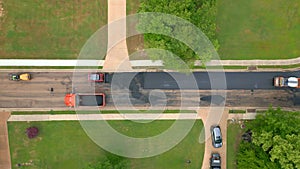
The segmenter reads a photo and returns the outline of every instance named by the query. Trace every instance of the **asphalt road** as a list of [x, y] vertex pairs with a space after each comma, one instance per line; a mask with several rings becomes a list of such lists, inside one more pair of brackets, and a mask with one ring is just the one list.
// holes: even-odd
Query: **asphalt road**
[[273, 78], [276, 76], [283, 76], [287, 77], [292, 76], [300, 77], [300, 70], [295, 72], [228, 72], [224, 73], [220, 72], [209, 72], [211, 73], [203, 72], [196, 72], [190, 75], [182, 73], [149, 73], [145, 73], [144, 78], [144, 88], [147, 89], [195, 89], [197, 88], [201, 90], [212, 89], [225, 89], [230, 90], [243, 89], [247, 90], [256, 89], [274, 89], [273, 82]]
[[[64, 101], [64, 95], [71, 92], [80, 93], [87, 93], [102, 92], [106, 94], [106, 98], [107, 106], [123, 106], [125, 107], [130, 105], [143, 107], [176, 106], [210, 106], [211, 95], [224, 94], [223, 90], [216, 92], [205, 90], [211, 88], [209, 84], [217, 82], [214, 89], [226, 89], [220, 84], [224, 84], [224, 78], [226, 75], [227, 88], [231, 91], [227, 91], [226, 106], [263, 106], [268, 107], [271, 103], [274, 106], [293, 106], [293, 97], [289, 90], [269, 90], [274, 88], [272, 82], [273, 77], [278, 75], [289, 76], [299, 76], [299, 72], [268, 72], [254, 73], [255, 72], [246, 73], [242, 72], [226, 73], [224, 77], [221, 73], [211, 73], [212, 80], [210, 81], [207, 73], [203, 72], [194, 73], [195, 81], [192, 80], [192, 76], [180, 73], [170, 73], [174, 78], [166, 73], [117, 73], [113, 75], [113, 85], [100, 83], [95, 84], [87, 81], [87, 72], [78, 72], [74, 73], [68, 72], [32, 72], [32, 80], [28, 81], [12, 81], [8, 80], [8, 72], [0, 72], [0, 108], [65, 108]], [[219, 103], [215, 104], [224, 104], [222, 97], [216, 97]], [[183, 90], [178, 90], [178, 85], [174, 79], [176, 79]]]

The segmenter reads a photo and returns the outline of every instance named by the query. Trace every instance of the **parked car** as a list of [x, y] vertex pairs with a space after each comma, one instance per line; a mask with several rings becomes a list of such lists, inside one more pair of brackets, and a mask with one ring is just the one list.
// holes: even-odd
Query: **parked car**
[[219, 153], [212, 153], [210, 160], [210, 168], [213, 169], [221, 169], [221, 158]]
[[15, 81], [24, 80], [22, 81], [27, 81], [31, 79], [31, 75], [28, 73], [11, 73], [13, 74], [9, 74], [9, 79]]
[[215, 148], [223, 147], [222, 146], [222, 139], [221, 130], [219, 126], [213, 126], [211, 127], [212, 143]]

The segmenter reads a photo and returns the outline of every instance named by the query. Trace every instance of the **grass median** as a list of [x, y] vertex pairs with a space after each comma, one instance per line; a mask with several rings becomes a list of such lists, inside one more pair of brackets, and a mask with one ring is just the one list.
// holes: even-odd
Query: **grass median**
[[[49, 168], [62, 169], [70, 168], [75, 169], [81, 169], [85, 167], [90, 163], [94, 163], [104, 158], [108, 154], [112, 155], [99, 147], [92, 141], [89, 138], [80, 126], [79, 122], [71, 121], [67, 121], [65, 122], [8, 122], [9, 137], [12, 162], [13, 168], [19, 168], [15, 165], [19, 163], [30, 163], [31, 165], [26, 167], [33, 169]], [[199, 144], [198, 142], [200, 130], [201, 130], [203, 126], [202, 121], [197, 120], [192, 129], [182, 141], [172, 149], [164, 153], [154, 157], [139, 159], [125, 159], [129, 163], [129, 168], [136, 169], [142, 168], [147, 169], [160, 169], [171, 168], [175, 169], [190, 168], [201, 168], [204, 150], [204, 144]], [[137, 137], [151, 136], [162, 132], [171, 126], [174, 121], [156, 121], [149, 123], [136, 123], [129, 121], [110, 121], [109, 124], [118, 131], [126, 135]], [[40, 132], [37, 138], [32, 139], [28, 139], [25, 133], [26, 127], [35, 126], [39, 128]], [[191, 160], [190, 164], [186, 164], [186, 160]]]

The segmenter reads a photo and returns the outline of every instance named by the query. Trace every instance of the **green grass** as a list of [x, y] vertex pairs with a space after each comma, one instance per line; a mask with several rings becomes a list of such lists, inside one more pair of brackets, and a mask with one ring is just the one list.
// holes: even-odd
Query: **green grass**
[[219, 68], [228, 69], [246, 69], [249, 67], [245, 66], [206, 66], [208, 67], [202, 66], [194, 66], [193, 69], [221, 69]]
[[141, 2], [141, 0], [128, 0], [130, 1], [126, 1], [126, 13], [127, 15], [136, 14], [138, 9], [139, 9], [139, 6]]
[[[12, 164], [13, 168], [19, 168], [15, 166], [18, 163], [24, 163], [32, 160], [34, 165], [29, 167], [24, 167], [22, 168], [39, 169], [44, 169], [48, 168], [63, 169], [71, 168], [76, 169], [80, 169], [86, 166], [88, 162], [93, 162], [104, 157], [105, 152], [97, 146], [88, 138], [78, 122], [67, 121], [65, 122], [29, 122], [31, 123], [23, 122], [9, 122], [8, 125], [10, 145]], [[35, 139], [29, 140], [24, 132], [28, 126], [35, 126], [39, 128], [40, 132], [39, 136]]]
[[218, 39], [220, 43], [219, 56], [220, 54], [221, 59], [235, 59], [239, 60], [244, 59], [283, 59], [299, 57], [300, 55], [299, 40], [300, 34], [300, 7], [299, 0], [275, 0], [271, 1], [253, 0], [252, 1], [246, 0], [223, 0], [218, 1], [217, 24], [217, 29]]
[[18, 112], [20, 111], [15, 111], [10, 114], [15, 115], [27, 115], [31, 114], [29, 115], [36, 114], [76, 114], [76, 112], [74, 111], [30, 111], [26, 112], [22, 111]]
[[296, 68], [300, 67], [300, 64], [296, 64], [292, 65], [287, 65], [273, 66], [258, 66], [258, 68], [279, 68], [283, 69]]
[[6, 14], [5, 18], [0, 21], [0, 58], [6, 58], [41, 59], [76, 59], [80, 50], [86, 41], [94, 32], [107, 23], [107, 0], [90, 0], [68, 1], [39, 1], [29, 0], [25, 1], [13, 0], [2, 0]]
[[[9, 137], [12, 162], [13, 169], [17, 169], [16, 164], [28, 162], [31, 160], [34, 165], [22, 168], [39, 169], [51, 168], [60, 169], [81, 169], [90, 163], [94, 163], [104, 158], [104, 157], [109, 154], [97, 146], [89, 139], [82, 129], [79, 123], [74, 121], [68, 121], [64, 122], [8, 122]], [[202, 121], [198, 120], [186, 138], [175, 147], [169, 151], [155, 157], [139, 159], [124, 159], [129, 161], [130, 168], [137, 169], [143, 168], [148, 169], [160, 169], [171, 168], [175, 169], [190, 168], [200, 168], [202, 164], [204, 149], [204, 144], [199, 144], [198, 141], [200, 131], [203, 126]], [[127, 135], [137, 137], [152, 136], [160, 133], [171, 126], [174, 121], [156, 121], [149, 123], [134, 123], [130, 121], [109, 121], [109, 124], [118, 131]], [[35, 126], [39, 128], [40, 132], [38, 137], [30, 140], [27, 137], [24, 132], [28, 126]], [[188, 159], [192, 160], [192, 164], [187, 164], [184, 162]]]
[[246, 113], [246, 111], [244, 110], [229, 110], [229, 113], [234, 113], [232, 114], [237, 113]]
[[[129, 168], [136, 169], [172, 169], [186, 169], [188, 168], [193, 169], [197, 169], [201, 168], [202, 164], [203, 157], [204, 151], [204, 144], [199, 144], [198, 142], [200, 130], [203, 126], [202, 121], [198, 120], [195, 124], [193, 128], [187, 137], [180, 143], [175, 147], [169, 151], [157, 156], [148, 158], [140, 159], [131, 159], [131, 167]], [[163, 127], [158, 127], [154, 124], [152, 128], [154, 129], [152, 130], [161, 130], [159, 129]], [[191, 164], [186, 164], [186, 160], [191, 160]], [[171, 122], [167, 122], [169, 123], [164, 123], [164, 124], [169, 126]]]
[[237, 169], [236, 161], [236, 157], [238, 152], [238, 147], [240, 143], [241, 139], [241, 137], [243, 130], [241, 129], [239, 124], [228, 124], [227, 133], [227, 168], [230, 169]]

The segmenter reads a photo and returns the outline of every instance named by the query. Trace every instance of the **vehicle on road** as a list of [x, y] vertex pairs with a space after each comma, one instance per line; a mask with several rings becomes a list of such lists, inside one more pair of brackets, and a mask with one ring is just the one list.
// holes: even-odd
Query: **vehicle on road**
[[11, 73], [13, 74], [9, 74], [9, 79], [14, 81], [18, 81], [22, 80], [23, 81], [27, 81], [31, 79], [31, 75], [28, 73]]
[[210, 160], [210, 168], [213, 169], [221, 169], [221, 158], [219, 153], [212, 153]]
[[219, 148], [222, 147], [222, 139], [221, 130], [219, 126], [213, 126], [211, 127], [212, 143], [215, 148]]
[[296, 88], [300, 88], [300, 78], [294, 77], [274, 77], [274, 86], [277, 87], [287, 87]]
[[89, 73], [88, 76], [88, 81], [93, 82], [100, 82], [109, 83], [109, 73], [103, 73], [99, 72], [101, 73], [97, 72], [99, 73]]
[[66, 106], [71, 107], [83, 107], [81, 106], [88, 107], [104, 107], [105, 105], [105, 94], [103, 93], [85, 94], [77, 93], [78, 94], [71, 93], [70, 94], [66, 94], [64, 101]]

